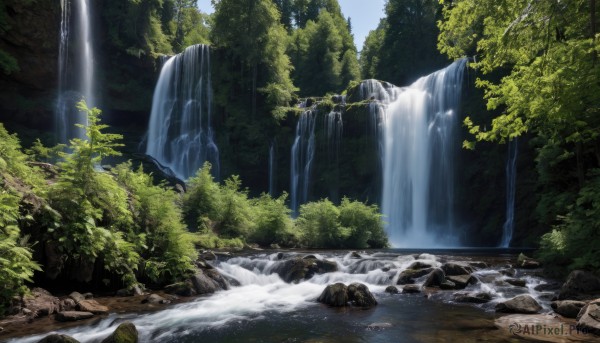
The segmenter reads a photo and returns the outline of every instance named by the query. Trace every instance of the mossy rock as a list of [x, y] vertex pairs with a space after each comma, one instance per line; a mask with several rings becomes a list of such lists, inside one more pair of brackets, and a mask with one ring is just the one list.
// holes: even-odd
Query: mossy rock
[[109, 336], [102, 341], [102, 343], [138, 343], [138, 332], [134, 324], [130, 322], [124, 322], [118, 326], [116, 330]]

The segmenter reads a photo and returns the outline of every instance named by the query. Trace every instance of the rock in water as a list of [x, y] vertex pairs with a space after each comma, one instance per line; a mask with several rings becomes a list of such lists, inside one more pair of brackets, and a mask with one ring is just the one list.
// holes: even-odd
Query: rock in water
[[351, 283], [347, 288], [347, 292], [349, 301], [355, 306], [360, 307], [369, 307], [374, 306], [378, 304], [374, 297], [370, 291], [367, 286], [361, 283]]
[[492, 297], [489, 293], [482, 292], [480, 293], [458, 293], [454, 294], [454, 299], [456, 302], [471, 303], [486, 303], [490, 301], [491, 301]]
[[577, 328], [584, 332], [600, 335], [600, 298], [592, 301], [582, 309], [577, 317]]
[[130, 322], [126, 322], [121, 324], [117, 328], [111, 335], [104, 339], [101, 343], [138, 343], [138, 332], [134, 324]]
[[516, 313], [531, 314], [538, 313], [542, 308], [537, 301], [528, 295], [520, 295], [502, 303], [498, 303], [495, 308], [496, 312], [511, 313]]
[[419, 285], [413, 284], [408, 284], [403, 287], [403, 289], [402, 293], [411, 294], [417, 293], [421, 293], [421, 288]]
[[40, 343], [78, 343], [80, 342], [71, 337], [66, 335], [56, 334], [52, 334], [48, 336], [37, 342]]
[[90, 312], [76, 311], [65, 311], [57, 313], [55, 319], [62, 322], [76, 321], [81, 320], [92, 318], [94, 314]]
[[325, 260], [321, 260], [314, 258], [307, 257], [305, 258], [296, 258], [284, 261], [277, 265], [273, 270], [276, 273], [287, 283], [295, 283], [305, 279], [309, 279], [316, 274], [321, 274], [338, 271], [338, 268], [336, 262]]
[[600, 294], [600, 277], [597, 276], [590, 272], [579, 270], [577, 270], [570, 273], [566, 281], [561, 288], [558, 298], [560, 300], [587, 300], [596, 299]]
[[446, 279], [452, 282], [456, 285], [456, 288], [460, 288], [460, 289], [464, 288], [468, 285], [471, 284], [475, 284], [478, 282], [476, 278], [474, 276], [470, 275], [450, 275], [452, 276], [447, 276]]
[[173, 284], [165, 286], [165, 292], [170, 294], [174, 294], [187, 297], [192, 296], [196, 294], [193, 283], [189, 280], [188, 280], [184, 282], [180, 282]]
[[424, 287], [434, 287], [441, 286], [444, 282], [446, 278], [446, 275], [443, 269], [439, 268], [435, 268], [427, 277], [424, 283], [423, 284]]
[[428, 274], [433, 271], [433, 268], [427, 268], [425, 269], [406, 269], [401, 272], [398, 279], [397, 283], [398, 285], [411, 284], [415, 282], [415, 279], [423, 276]]
[[336, 307], [340, 307], [347, 306], [348, 300], [348, 294], [346, 285], [342, 283], [335, 283], [337, 284], [328, 285], [321, 294], [317, 300], [318, 302], [326, 304], [332, 306]]
[[455, 262], [449, 262], [442, 265], [441, 269], [444, 271], [445, 275], [463, 275], [470, 274], [473, 272], [473, 268], [471, 266]]
[[84, 300], [77, 302], [77, 306], [78, 310], [85, 312], [90, 312], [94, 314], [105, 314], [109, 312], [109, 308], [106, 306], [99, 304], [97, 301], [89, 299], [91, 300]]
[[52, 296], [49, 292], [43, 289], [39, 288], [34, 288], [29, 296], [28, 294], [23, 298], [24, 308], [31, 310], [31, 313], [34, 318], [50, 315], [58, 312], [60, 308], [60, 300], [56, 297]]
[[567, 300], [562, 301], [552, 301], [551, 306], [555, 312], [565, 317], [570, 318], [576, 318], [581, 310], [586, 304], [585, 302], [579, 301]]
[[394, 286], [388, 286], [385, 290], [386, 293], [394, 294], [398, 294], [399, 292], [398, 288]]
[[508, 284], [518, 287], [526, 287], [526, 282], [525, 280], [519, 279], [510, 278], [505, 280]]

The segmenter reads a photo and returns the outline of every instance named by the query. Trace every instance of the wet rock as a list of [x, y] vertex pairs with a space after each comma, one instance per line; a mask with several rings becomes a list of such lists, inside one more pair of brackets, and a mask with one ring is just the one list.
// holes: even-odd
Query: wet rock
[[188, 280], [184, 282], [180, 282], [165, 286], [165, 292], [171, 294], [188, 297], [196, 294], [193, 283], [189, 280]]
[[421, 287], [418, 285], [414, 284], [410, 284], [408, 285], [404, 285], [402, 293], [410, 294], [421, 293]]
[[280, 253], [277, 253], [277, 259], [280, 260], [284, 258], [284, 254], [282, 252], [278, 252]]
[[423, 287], [438, 287], [444, 282], [446, 278], [444, 270], [440, 268], [435, 268], [430, 272], [425, 281], [423, 284]]
[[386, 286], [385, 292], [387, 293], [394, 294], [398, 294], [399, 292], [398, 288], [394, 286], [388, 286], [387, 288]]
[[506, 279], [505, 282], [511, 285], [518, 287], [526, 287], [526, 281], [521, 279], [517, 279], [509, 278], [510, 279]]
[[580, 301], [566, 300], [561, 301], [552, 301], [551, 306], [555, 312], [565, 317], [570, 318], [576, 318], [581, 310], [587, 303]]
[[36, 318], [43, 316], [47, 316], [58, 312], [60, 308], [60, 300], [56, 297], [52, 296], [49, 292], [43, 289], [39, 288], [34, 288], [30, 295], [26, 295], [23, 299], [23, 307], [31, 311], [31, 317]]
[[353, 251], [352, 253], [351, 251], [351, 255], [350, 257], [354, 259], [360, 259], [363, 257], [357, 252]]
[[205, 270], [203, 271], [205, 275], [206, 275], [214, 281], [219, 285], [220, 289], [224, 290], [228, 290], [230, 287], [229, 283], [226, 278], [215, 269], [211, 269], [209, 270]]
[[370, 291], [367, 286], [361, 283], [351, 283], [347, 288], [348, 298], [350, 302], [353, 306], [362, 307], [370, 307], [374, 306], [378, 304], [376, 300]]
[[75, 302], [79, 302], [80, 301], [85, 300], [85, 298], [81, 293], [77, 292], [71, 292], [73, 293], [69, 294], [69, 298], [75, 301]]
[[60, 311], [70, 311], [76, 308], [76, 302], [72, 298], [69, 298], [61, 300], [60, 305]]
[[470, 266], [478, 269], [482, 269], [489, 268], [489, 266], [486, 262], [478, 261], [472, 261], [468, 262], [469, 267]]
[[209, 261], [217, 260], [217, 256], [211, 251], [204, 251], [200, 254], [200, 258], [204, 260]]
[[138, 285], [135, 285], [135, 286], [128, 288], [119, 289], [116, 293], [116, 296], [124, 297], [138, 295], [143, 295], [144, 293], [142, 286]]
[[590, 272], [579, 270], [577, 270], [570, 273], [566, 281], [562, 286], [558, 298], [560, 300], [591, 300], [600, 297], [600, 277]]
[[469, 303], [486, 303], [490, 301], [491, 301], [492, 297], [489, 293], [481, 292], [477, 293], [458, 293], [454, 294], [454, 301], [458, 302]]
[[317, 300], [318, 302], [326, 304], [330, 306], [339, 307], [347, 306], [348, 299], [347, 286], [342, 283], [335, 283], [337, 284], [328, 285], [323, 291]]
[[64, 322], [77, 321], [91, 318], [95, 315], [94, 314], [90, 312], [80, 311], [64, 311], [56, 314], [55, 319], [59, 321]]
[[534, 290], [539, 291], [537, 292], [553, 291], [559, 290], [561, 287], [561, 285], [557, 283], [553, 282], [550, 283], [540, 284], [534, 287]]
[[467, 265], [459, 263], [453, 262], [449, 262], [442, 265], [441, 269], [444, 271], [445, 275], [463, 275], [470, 274], [473, 272], [473, 268]]
[[510, 269], [506, 269], [500, 270], [500, 274], [512, 277], [516, 276], [516, 270], [512, 268], [508, 268]]
[[456, 284], [453, 282], [449, 280], [443, 280], [445, 281], [441, 283], [439, 287], [443, 290], [449, 290], [456, 289]]
[[157, 304], [168, 304], [171, 302], [170, 301], [156, 294], [152, 294], [142, 300], [142, 303]]
[[126, 322], [121, 324], [117, 328], [111, 335], [104, 339], [101, 343], [138, 343], [138, 332], [134, 324], [130, 322]]
[[38, 341], [38, 343], [78, 343], [80, 342], [70, 336], [59, 334], [51, 334], [42, 339], [42, 340]]
[[452, 275], [450, 276], [446, 276], [446, 279], [454, 283], [457, 289], [461, 289], [466, 287], [470, 284], [475, 284], [478, 282], [476, 278], [474, 276], [470, 275]]
[[411, 269], [415, 270], [424, 269], [433, 268], [437, 267], [435, 263], [436, 262], [424, 261], [416, 261], [412, 263], [407, 269]]
[[536, 269], [540, 267], [541, 266], [540, 262], [529, 257], [528, 257], [522, 253], [520, 253], [517, 260], [517, 265], [519, 268], [528, 269]]
[[428, 268], [426, 269], [406, 269], [400, 273], [397, 283], [399, 285], [410, 284], [415, 282], [415, 279], [426, 275], [432, 272], [434, 268]]
[[516, 313], [531, 314], [538, 313], [542, 308], [539, 304], [535, 299], [528, 295], [520, 295], [502, 303], [498, 303], [495, 308], [496, 312], [511, 313]]
[[294, 258], [281, 263], [274, 268], [274, 272], [278, 274], [286, 283], [295, 283], [305, 279], [309, 279], [316, 274], [321, 274], [338, 271], [337, 263], [326, 260], [312, 259]]
[[204, 271], [200, 271], [194, 275], [191, 279], [195, 292], [199, 295], [215, 293], [217, 291], [223, 289], [217, 282], [207, 275], [206, 275]]
[[304, 259], [316, 259], [318, 258], [314, 255], [310, 254], [311, 255], [307, 255], [302, 258]]
[[106, 314], [109, 312], [109, 308], [106, 306], [100, 304], [95, 300], [90, 300], [83, 300], [78, 302], [77, 305], [77, 309], [80, 311], [86, 312], [90, 312], [94, 314]]
[[585, 332], [600, 335], [600, 298], [592, 301], [581, 309], [581, 310], [577, 317], [577, 328]]

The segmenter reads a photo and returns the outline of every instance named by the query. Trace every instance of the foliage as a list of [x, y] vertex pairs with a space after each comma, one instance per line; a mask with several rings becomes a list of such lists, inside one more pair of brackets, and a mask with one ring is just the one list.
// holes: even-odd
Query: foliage
[[346, 243], [348, 247], [357, 248], [383, 248], [388, 246], [387, 237], [384, 231], [381, 217], [377, 205], [370, 205], [357, 201], [351, 201], [347, 198], [343, 198], [339, 208], [340, 213], [339, 218], [341, 227], [350, 228], [350, 234]]
[[209, 249], [230, 248], [235, 248], [239, 249], [244, 247], [243, 241], [239, 238], [232, 238], [228, 239], [226, 238], [222, 238], [211, 232], [209, 233], [196, 233], [191, 236], [192, 242], [199, 248]]
[[277, 244], [283, 246], [293, 246], [296, 240], [293, 231], [293, 222], [290, 216], [292, 211], [286, 205], [287, 193], [282, 194], [279, 198], [273, 198], [267, 194], [263, 193], [259, 198], [253, 199], [252, 203], [253, 207], [253, 218], [255, 229], [253, 234], [250, 239], [254, 242], [262, 246], [269, 246], [272, 244]]

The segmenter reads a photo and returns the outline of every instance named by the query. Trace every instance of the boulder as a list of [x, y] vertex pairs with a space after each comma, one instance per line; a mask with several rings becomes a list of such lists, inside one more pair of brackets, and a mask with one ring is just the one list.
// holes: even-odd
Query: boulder
[[552, 291], [556, 291], [560, 289], [561, 287], [562, 286], [558, 283], [554, 282], [552, 282], [548, 283], [540, 284], [534, 287], [534, 290], [539, 292]]
[[576, 318], [581, 310], [587, 303], [580, 301], [566, 300], [561, 301], [552, 301], [551, 306], [555, 312], [565, 317], [570, 318]]
[[76, 304], [75, 300], [71, 299], [72, 298], [69, 298], [61, 300], [60, 305], [60, 311], [70, 311], [75, 309], [76, 308]]
[[59, 312], [60, 308], [60, 300], [56, 297], [52, 296], [49, 292], [43, 289], [39, 288], [34, 288], [31, 292], [31, 294], [27, 295], [23, 298], [23, 307], [31, 311], [31, 317], [37, 318], [43, 316], [47, 316]]
[[151, 294], [141, 301], [143, 302], [141, 303], [158, 304], [169, 304], [171, 301], [164, 298], [156, 294]]
[[591, 300], [600, 297], [600, 277], [590, 272], [579, 270], [577, 270], [570, 273], [566, 281], [562, 286], [558, 298], [560, 300]]
[[410, 294], [421, 293], [421, 287], [418, 285], [414, 284], [410, 284], [408, 285], [404, 285], [402, 293]]
[[407, 269], [411, 269], [416, 270], [423, 269], [434, 268], [438, 266], [434, 263], [436, 262], [424, 261], [416, 261], [412, 263]]
[[353, 259], [361, 259], [362, 257], [358, 252], [354, 251], [352, 253], [351, 251], [351, 256], [349, 256]]
[[120, 324], [112, 334], [100, 342], [103, 343], [138, 343], [138, 332], [134, 324], [130, 322], [125, 322]]
[[456, 287], [454, 288], [460, 289], [464, 288], [470, 284], [475, 284], [478, 282], [476, 278], [474, 276], [470, 275], [449, 275], [451, 276], [446, 276], [446, 279], [454, 283]]
[[143, 295], [144, 293], [143, 288], [138, 284], [134, 286], [133, 287], [120, 289], [116, 292], [116, 296], [124, 297], [138, 295]]
[[486, 303], [490, 301], [491, 301], [492, 297], [489, 293], [481, 292], [477, 293], [458, 293], [454, 294], [454, 301], [458, 302], [469, 303]]
[[456, 284], [453, 282], [449, 280], [443, 280], [445, 281], [441, 283], [439, 287], [443, 290], [449, 290], [456, 289]]
[[273, 270], [276, 273], [287, 283], [296, 283], [310, 278], [316, 274], [321, 274], [338, 271], [337, 263], [326, 260], [321, 260], [314, 258], [292, 258], [294, 259], [287, 260], [277, 265]]
[[500, 273], [507, 276], [512, 277], [516, 276], [516, 270], [512, 268], [510, 268], [506, 269], [500, 270]]
[[109, 308], [106, 306], [100, 304], [95, 300], [90, 300], [83, 300], [78, 302], [77, 305], [77, 309], [80, 311], [87, 312], [91, 312], [91, 313], [100, 315], [101, 314], [106, 314], [109, 312]]
[[411, 284], [415, 282], [415, 279], [421, 277], [430, 273], [433, 271], [433, 268], [428, 268], [424, 269], [406, 269], [400, 273], [397, 283], [398, 285]]
[[377, 305], [377, 301], [376, 300], [370, 291], [367, 286], [361, 283], [351, 283], [347, 288], [348, 298], [352, 305], [359, 307], [369, 307]]
[[38, 343], [78, 343], [80, 342], [70, 336], [59, 334], [51, 334], [42, 339], [42, 340], [38, 341]]
[[387, 293], [394, 294], [398, 294], [399, 292], [398, 288], [394, 286], [388, 286], [387, 288], [386, 286], [385, 292]]
[[542, 308], [537, 301], [528, 295], [520, 295], [502, 303], [498, 303], [495, 308], [496, 312], [511, 313], [515, 313], [532, 314], [537, 313], [542, 310]]
[[180, 282], [172, 284], [165, 286], [165, 292], [169, 294], [173, 294], [181, 296], [185, 296], [187, 297], [192, 296], [196, 294], [193, 283], [189, 280], [188, 280], [184, 282]]
[[204, 260], [209, 261], [217, 260], [217, 255], [215, 254], [211, 251], [205, 251], [200, 254], [200, 258]]
[[588, 333], [592, 333], [600, 336], [600, 298], [592, 301], [582, 308], [580, 312], [577, 317], [577, 328], [581, 331]]
[[200, 270], [191, 278], [192, 283], [194, 287], [195, 292], [199, 295], [215, 293], [217, 291], [222, 289], [220, 285], [214, 280], [204, 273], [204, 271]]
[[444, 271], [445, 275], [463, 275], [470, 274], [473, 272], [473, 268], [468, 265], [463, 264], [455, 262], [448, 262], [444, 264], [443, 264], [441, 268]]
[[230, 287], [229, 283], [226, 278], [215, 269], [210, 269], [208, 270], [203, 270], [204, 274], [210, 278], [218, 284], [221, 290], [228, 290]]
[[78, 302], [86, 299], [85, 296], [78, 292], [71, 292], [73, 293], [69, 294], [69, 298], [75, 301], [76, 302]]
[[58, 321], [64, 322], [77, 321], [91, 318], [95, 315], [94, 314], [90, 312], [80, 311], [64, 311], [56, 314], [55, 319]]
[[488, 268], [489, 266], [486, 262], [478, 261], [471, 261], [467, 263], [469, 264], [468, 265], [475, 268], [482, 269]]
[[326, 304], [330, 306], [339, 307], [347, 306], [348, 300], [347, 286], [342, 283], [335, 283], [337, 284], [328, 285], [323, 291], [317, 300], [318, 302]]
[[518, 287], [526, 287], [526, 281], [521, 279], [508, 278], [510, 279], [506, 279], [505, 282], [511, 285]]
[[538, 261], [528, 257], [522, 253], [520, 253], [517, 260], [517, 265], [519, 268], [528, 269], [536, 269], [540, 267], [541, 267], [541, 263]]
[[439, 268], [435, 268], [430, 272], [425, 281], [423, 284], [423, 287], [438, 287], [445, 281], [446, 277], [446, 275], [443, 269]]

